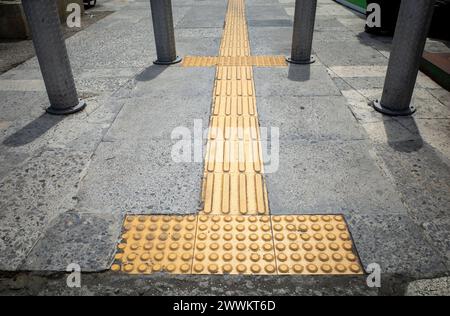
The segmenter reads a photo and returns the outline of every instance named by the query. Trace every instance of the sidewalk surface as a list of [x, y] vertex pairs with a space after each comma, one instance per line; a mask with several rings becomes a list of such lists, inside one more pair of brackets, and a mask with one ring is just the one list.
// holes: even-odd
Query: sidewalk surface
[[[284, 68], [253, 68], [260, 127], [278, 127], [280, 131], [280, 163], [278, 171], [265, 175], [271, 214], [344, 214], [364, 268], [374, 262], [381, 266], [383, 279], [382, 290], [367, 288], [365, 277], [340, 277], [173, 276], [161, 274], [143, 277], [132, 277], [110, 272], [126, 214], [196, 214], [201, 208], [203, 163], [176, 163], [171, 159], [173, 130], [181, 126], [193, 130], [195, 120], [202, 120], [204, 129], [208, 128], [215, 73], [215, 68], [162, 67], [151, 64], [156, 55], [148, 0], [100, 0], [95, 10], [115, 12], [66, 40], [77, 88], [89, 107], [83, 112], [69, 117], [57, 117], [44, 114], [48, 101], [37, 61], [33, 58], [0, 76], [0, 271], [0, 293], [15, 290], [23, 293], [70, 294], [63, 277], [46, 278], [42, 273], [64, 272], [70, 263], [78, 263], [84, 272], [96, 272], [86, 276], [83, 294], [101, 293], [118, 294], [250, 294], [254, 295], [337, 294], [405, 294], [409, 283], [416, 280], [447, 277], [450, 269], [450, 93], [419, 73], [414, 101], [419, 111], [412, 118], [389, 118], [376, 113], [367, 103], [381, 96], [392, 40], [363, 33], [365, 18], [329, 0], [319, 0], [313, 49], [318, 62], [310, 66], [291, 65]], [[177, 51], [180, 56], [218, 56], [227, 6], [224, 0], [173, 0]], [[289, 55], [295, 0], [246, 0], [251, 55]], [[448, 293], [448, 281], [444, 278], [433, 284], [411, 283], [407, 293]], [[448, 47], [442, 43], [429, 41], [428, 50], [447, 51]], [[32, 289], [23, 284], [33, 280], [39, 285]]]

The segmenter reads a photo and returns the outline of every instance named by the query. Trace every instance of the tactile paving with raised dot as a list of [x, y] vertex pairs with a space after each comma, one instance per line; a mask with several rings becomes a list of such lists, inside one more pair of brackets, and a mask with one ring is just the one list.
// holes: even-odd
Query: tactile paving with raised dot
[[193, 274], [276, 274], [276, 263], [273, 248], [272, 233], [270, 220], [270, 216], [199, 216], [195, 249], [194, 253]]
[[281, 275], [358, 275], [364, 273], [355, 250], [346, 223], [341, 215], [280, 216], [238, 216], [216, 215], [199, 215], [197, 216], [127, 216], [124, 226], [124, 235], [112, 270], [132, 274], [149, 274], [159, 272], [165, 272], [175, 274], [206, 274]]
[[128, 216], [125, 221], [122, 242], [118, 245], [119, 251], [115, 257], [116, 261], [112, 269], [116, 271], [122, 271], [131, 274], [148, 274], [156, 272], [164, 272], [182, 274], [187, 274], [191, 273], [195, 238], [197, 223], [197, 216]]
[[354, 249], [350, 234], [343, 217], [339, 215], [330, 216], [311, 215], [313, 216], [272, 216], [273, 233], [278, 270], [279, 274], [315, 274], [319, 275], [340, 274], [362, 274], [363, 272], [357, 255]]

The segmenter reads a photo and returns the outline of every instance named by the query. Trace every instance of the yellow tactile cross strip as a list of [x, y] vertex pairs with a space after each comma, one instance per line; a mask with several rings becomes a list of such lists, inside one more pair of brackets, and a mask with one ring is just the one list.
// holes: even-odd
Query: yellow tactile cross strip
[[112, 270], [133, 274], [148, 274], [160, 272], [184, 274], [317, 275], [335, 275], [362, 274], [363, 270], [355, 250], [344, 218], [340, 215], [282, 216], [270, 216], [267, 192], [264, 176], [264, 168], [252, 66], [257, 66], [257, 59], [251, 59], [244, 0], [229, 0], [225, 29], [219, 58], [209, 57], [204, 60], [187, 60], [188, 63], [217, 67], [214, 86], [212, 114], [209, 129], [202, 195], [204, 206], [200, 215], [180, 216], [129, 216], [125, 219], [124, 232]]
[[285, 56], [243, 56], [229, 57], [197, 56], [185, 56], [183, 60], [182, 66], [187, 67], [202, 67], [225, 66], [243, 66], [266, 67], [287, 67], [287, 64]]
[[361, 266], [353, 247], [348, 229], [342, 216], [336, 215], [328, 216], [212, 216], [201, 215], [197, 216], [129, 216], [126, 220], [123, 238], [112, 270], [134, 274], [148, 274], [162, 272], [177, 274], [230, 274], [275, 275], [291, 274], [306, 275], [339, 275], [362, 274]]

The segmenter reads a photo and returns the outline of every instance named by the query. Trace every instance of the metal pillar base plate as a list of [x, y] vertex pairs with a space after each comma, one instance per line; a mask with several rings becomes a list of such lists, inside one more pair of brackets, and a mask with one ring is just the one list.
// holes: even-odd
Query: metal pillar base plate
[[387, 108], [383, 106], [379, 100], [376, 100], [371, 104], [377, 112], [390, 116], [409, 116], [415, 113], [417, 109], [412, 105], [407, 109], [406, 110], [398, 111], [390, 109]]
[[84, 110], [87, 105], [87, 104], [85, 101], [81, 100], [80, 101], [76, 106], [70, 108], [64, 109], [57, 109], [50, 107], [46, 109], [46, 112], [53, 115], [67, 115], [76, 113], [80, 111]]
[[287, 58], [286, 59], [287, 62], [293, 64], [306, 65], [315, 63], [316, 61], [315, 57], [311, 56], [311, 58], [307, 60], [302, 60], [296, 61], [298, 60], [293, 60], [293, 59], [289, 57]]
[[177, 57], [174, 61], [166, 62], [155, 60], [153, 63], [156, 65], [172, 65], [177, 64], [181, 62], [182, 62], [183, 59], [181, 57], [177, 56]]

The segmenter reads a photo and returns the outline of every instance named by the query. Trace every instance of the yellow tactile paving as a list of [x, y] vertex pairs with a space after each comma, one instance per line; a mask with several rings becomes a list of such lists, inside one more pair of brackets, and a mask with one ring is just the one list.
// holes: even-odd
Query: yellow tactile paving
[[338, 215], [332, 216], [316, 216], [272, 216], [273, 234], [278, 272], [280, 274], [362, 274], [362, 269], [357, 256], [354, 250], [349, 231], [343, 217]]
[[191, 273], [197, 222], [197, 216], [128, 216], [125, 221], [122, 242], [119, 246], [119, 252], [115, 258], [117, 263], [113, 266], [113, 270], [125, 272], [131, 274], [148, 274], [158, 272], [165, 272], [181, 274], [187, 274]]
[[206, 173], [205, 177], [203, 194], [204, 204], [204, 208], [202, 214], [260, 215], [269, 213], [267, 192], [262, 175], [258, 174], [244, 173]]
[[229, 0], [224, 36], [221, 44], [219, 57], [186, 58], [184, 66], [190, 67], [217, 66], [213, 95], [212, 114], [209, 129], [204, 178], [202, 191], [203, 209], [199, 215], [183, 216], [128, 216], [125, 221], [123, 238], [111, 270], [132, 274], [149, 274], [159, 272], [178, 274], [229, 274], [262, 275], [353, 275], [364, 273], [343, 217], [339, 215], [281, 216], [270, 216], [267, 188], [265, 183], [260, 130], [257, 111], [255, 86], [253, 78], [253, 66], [272, 66], [286, 64], [280, 57], [251, 57], [250, 53], [244, 0]]
[[119, 247], [119, 251], [112, 269], [132, 274], [149, 274], [159, 272], [166, 272], [176, 274], [232, 274], [255, 275], [351, 275], [363, 273], [358, 257], [354, 250], [348, 229], [343, 217], [338, 215], [328, 216], [254, 216], [200, 215], [198, 216], [131, 216], [126, 219], [123, 240]]
[[276, 274], [276, 263], [272, 238], [272, 230], [269, 216], [200, 216], [198, 224], [196, 240], [196, 245], [194, 253], [193, 274]]
[[256, 116], [256, 98], [245, 98], [234, 96], [230, 97], [224, 96], [215, 96], [213, 103], [213, 112], [212, 110], [214, 116], [231, 116], [235, 117], [242, 116]]
[[242, 66], [265, 67], [287, 67], [287, 62], [285, 56], [246, 56], [224, 57], [198, 56], [186, 56], [183, 60], [182, 67], [204, 67], [227, 66]]

